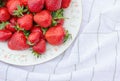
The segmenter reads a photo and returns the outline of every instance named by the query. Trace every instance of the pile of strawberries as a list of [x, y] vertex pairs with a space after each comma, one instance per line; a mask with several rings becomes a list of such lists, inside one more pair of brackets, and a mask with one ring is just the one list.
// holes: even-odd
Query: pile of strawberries
[[70, 35], [68, 31], [64, 29], [63, 25], [64, 21], [64, 15], [63, 17], [64, 8], [68, 8], [70, 4], [71, 0], [1, 0], [0, 3], [0, 41], [3, 42], [7, 41], [8, 47], [12, 50], [25, 50], [31, 47], [33, 51], [33, 53], [38, 55], [43, 54], [46, 50], [46, 44], [47, 42], [52, 45], [60, 45], [66, 41], [67, 41]]

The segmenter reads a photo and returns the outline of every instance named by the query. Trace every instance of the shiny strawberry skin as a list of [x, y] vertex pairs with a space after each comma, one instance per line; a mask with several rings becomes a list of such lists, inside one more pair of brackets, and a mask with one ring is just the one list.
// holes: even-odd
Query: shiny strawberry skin
[[21, 3], [25, 6], [27, 6], [28, 0], [21, 0]]
[[13, 15], [15, 10], [17, 10], [17, 6], [19, 5], [22, 6], [22, 4], [20, 0], [9, 0], [7, 3], [7, 7], [10, 14]]
[[8, 8], [2, 7], [4, 8], [0, 8], [0, 21], [3, 22], [4, 22], [10, 19], [10, 15], [7, 9]]
[[31, 12], [40, 12], [44, 6], [44, 1], [46, 0], [28, 0], [28, 7]]
[[6, 29], [11, 31], [12, 32], [16, 32], [15, 25], [10, 23], [6, 25]]
[[50, 43], [52, 45], [58, 45], [62, 44], [65, 36], [65, 32], [64, 28], [60, 25], [58, 26], [52, 27], [46, 32], [45, 37], [49, 44]]
[[17, 19], [17, 22], [20, 27], [21, 28], [26, 30], [30, 30], [32, 28], [33, 24], [33, 18], [32, 14], [27, 14], [23, 16], [22, 17]]
[[71, 2], [71, 0], [62, 0], [62, 6], [60, 7], [64, 8], [68, 8]]
[[29, 48], [29, 45], [26, 44], [27, 40], [23, 32], [19, 31], [20, 32], [15, 32], [11, 38], [8, 42], [8, 47], [13, 50], [24, 50]]
[[42, 30], [39, 28], [41, 27], [35, 26], [33, 28], [32, 26], [31, 32], [40, 32], [42, 35]]
[[46, 28], [50, 26], [52, 21], [52, 17], [49, 11], [45, 10], [41, 11], [41, 12], [36, 14], [34, 17], [34, 21], [39, 25], [42, 27]]
[[5, 41], [9, 39], [12, 35], [12, 32], [8, 30], [4, 29], [6, 30], [0, 30], [0, 41]]
[[42, 39], [41, 39], [38, 44], [37, 43], [34, 47], [33, 45], [33, 51], [39, 54], [43, 54], [46, 50], [46, 41]]
[[10, 23], [14, 25], [16, 25], [17, 21], [17, 17], [13, 17], [10, 19]]
[[41, 35], [41, 33], [39, 32], [33, 32], [29, 35], [28, 39], [29, 43], [33, 45], [37, 44], [39, 42]]
[[61, 6], [62, 0], [45, 0], [45, 5], [47, 9], [47, 10], [51, 11], [55, 11], [61, 8]]

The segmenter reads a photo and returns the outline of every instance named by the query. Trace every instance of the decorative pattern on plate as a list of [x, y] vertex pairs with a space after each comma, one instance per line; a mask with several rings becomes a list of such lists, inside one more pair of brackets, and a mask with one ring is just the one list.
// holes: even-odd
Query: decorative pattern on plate
[[82, 17], [82, 9], [81, 0], [72, 0], [72, 2], [70, 6], [70, 7], [65, 10], [64, 14], [66, 18], [64, 26], [66, 30], [67, 29], [72, 35], [72, 39], [68, 40], [66, 43], [59, 46], [52, 46], [48, 44], [47, 46], [47, 50], [45, 54], [41, 55], [41, 57], [39, 58], [34, 57], [33, 54], [32, 55], [30, 48], [29, 50], [21, 51], [14, 51], [9, 49], [6, 43], [0, 42], [0, 61], [2, 61], [10, 64], [22, 66], [33, 65], [42, 63], [50, 60], [60, 55], [61, 54], [69, 47], [76, 37], [79, 31], [80, 27], [80, 25]]

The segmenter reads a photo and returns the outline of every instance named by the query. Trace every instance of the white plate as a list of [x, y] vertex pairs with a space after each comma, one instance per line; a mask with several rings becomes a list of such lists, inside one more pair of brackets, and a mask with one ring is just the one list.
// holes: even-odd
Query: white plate
[[0, 42], [0, 61], [2, 61], [10, 64], [22, 66], [33, 65], [42, 63], [50, 60], [60, 55], [61, 54], [69, 47], [76, 37], [79, 31], [82, 17], [82, 9], [81, 0], [72, 0], [72, 2], [69, 8], [66, 9], [64, 14], [66, 18], [64, 26], [66, 30], [67, 29], [72, 35], [72, 39], [68, 41], [64, 44], [63, 44], [60, 46], [55, 46], [47, 45], [47, 52], [39, 58], [38, 59], [33, 56], [33, 53], [32, 55], [30, 48], [29, 50], [21, 51], [14, 51], [9, 49], [6, 43]]

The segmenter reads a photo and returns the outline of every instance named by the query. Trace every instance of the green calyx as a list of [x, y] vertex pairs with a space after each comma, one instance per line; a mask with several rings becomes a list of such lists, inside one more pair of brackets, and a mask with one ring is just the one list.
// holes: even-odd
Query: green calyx
[[28, 12], [28, 8], [23, 6], [18, 5], [17, 8], [17, 10], [15, 10], [13, 15], [19, 17], [24, 16], [23, 13], [27, 13]]
[[72, 35], [70, 34], [68, 30], [66, 30], [65, 33], [66, 33], [64, 39], [63, 43], [64, 41], [64, 43], [68, 40], [72, 38]]
[[10, 22], [4, 22], [0, 23], [0, 30], [5, 29], [6, 25], [10, 24], [8, 23]]
[[34, 51], [31, 52], [33, 53], [35, 57], [39, 58], [41, 55], [38, 53]]
[[48, 29], [49, 28], [41, 28], [43, 33], [43, 35], [45, 35]]
[[30, 31], [26, 30], [23, 30], [25, 37], [26, 35], [27, 39], [30, 34]]
[[64, 15], [63, 14], [64, 10], [63, 9], [59, 9], [59, 10], [52, 12], [52, 19], [53, 17], [52, 22], [52, 26], [56, 26], [57, 25], [57, 21], [55, 20], [64, 19]]

